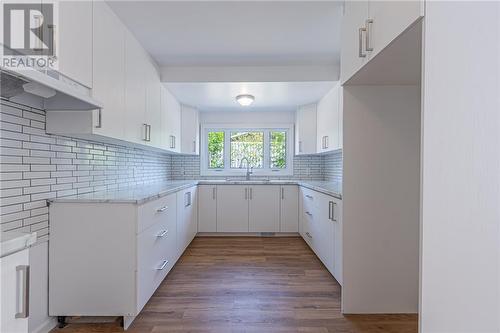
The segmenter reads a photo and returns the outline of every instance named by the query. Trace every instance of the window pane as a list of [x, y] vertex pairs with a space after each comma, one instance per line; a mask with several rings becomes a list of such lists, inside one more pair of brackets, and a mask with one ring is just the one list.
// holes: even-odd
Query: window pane
[[224, 168], [224, 134], [223, 130], [218, 132], [208, 132], [208, 161], [210, 169], [217, 169]]
[[285, 131], [270, 131], [270, 168], [275, 169], [286, 169], [286, 140], [287, 140]]
[[243, 132], [231, 132], [230, 141], [230, 161], [231, 168], [237, 168], [241, 167], [246, 168], [246, 161], [240, 161], [244, 158], [247, 158], [250, 167], [259, 168], [263, 168], [264, 150], [264, 136], [263, 132], [241, 131]]

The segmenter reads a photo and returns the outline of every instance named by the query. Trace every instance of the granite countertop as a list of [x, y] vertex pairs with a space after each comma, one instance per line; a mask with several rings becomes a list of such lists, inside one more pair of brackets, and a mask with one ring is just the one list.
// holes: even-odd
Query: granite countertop
[[141, 204], [179, 191], [197, 185], [299, 185], [341, 199], [342, 188], [341, 183], [325, 181], [293, 180], [253, 180], [249, 181], [241, 180], [182, 180], [178, 181], [168, 181], [141, 185], [141, 186], [128, 187], [119, 189], [89, 193], [59, 198], [51, 199], [48, 201], [59, 203], [63, 202], [68, 203], [124, 203]]

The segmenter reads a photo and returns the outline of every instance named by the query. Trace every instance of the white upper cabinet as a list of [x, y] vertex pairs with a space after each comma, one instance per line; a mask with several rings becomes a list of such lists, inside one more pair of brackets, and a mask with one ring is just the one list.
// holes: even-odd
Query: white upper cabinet
[[131, 33], [127, 32], [125, 36], [125, 105], [126, 123], [125, 132], [127, 140], [136, 143], [146, 143], [148, 138], [148, 130], [146, 120], [146, 74], [148, 67], [145, 61], [146, 57], [145, 53], [141, 46]]
[[59, 72], [73, 80], [89, 88], [92, 88], [92, 60], [93, 28], [92, 30], [93, 18], [93, 1], [58, 1], [59, 19], [59, 27], [56, 26], [54, 33], [58, 34], [58, 44], [55, 51], [58, 57]]
[[161, 90], [161, 116], [162, 138], [162, 148], [175, 152], [180, 152], [180, 143], [179, 143], [181, 131], [181, 105], [165, 86], [161, 85], [160, 92]]
[[317, 142], [316, 144], [318, 152], [326, 152], [342, 148], [341, 141], [341, 127], [342, 129], [341, 114], [342, 110], [340, 104], [341, 88], [339, 84], [336, 84], [318, 103], [317, 108]]
[[424, 12], [423, 0], [391, 1], [384, 1], [371, 0], [367, 1], [345, 1], [344, 13], [342, 24], [341, 65], [341, 80], [342, 84], [348, 80], [362, 67], [409, 27], [419, 18], [423, 16]]
[[312, 154], [316, 153], [317, 120], [317, 115], [316, 104], [311, 104], [299, 107], [296, 112], [295, 133], [295, 155]]
[[161, 110], [161, 84], [159, 75], [155, 65], [151, 61], [146, 67], [146, 79], [145, 83], [146, 89], [146, 121], [145, 119], [146, 127], [146, 143], [155, 147], [161, 148], [162, 142]]
[[199, 111], [195, 108], [185, 105], [181, 105], [181, 153], [188, 154], [199, 155]]
[[363, 38], [365, 38], [364, 29], [366, 21], [369, 15], [368, 10], [368, 1], [344, 1], [344, 14], [342, 20], [341, 57], [341, 71], [340, 75], [342, 84], [353, 75], [355, 72], [361, 68], [367, 60], [366, 50], [364, 46]]
[[101, 101], [104, 106], [100, 113], [96, 111], [94, 115], [95, 120], [93, 125], [95, 133], [113, 138], [124, 139], [125, 110], [125, 29], [114, 13], [104, 1], [95, 1], [93, 5], [93, 41], [92, 56], [93, 68], [91, 72], [93, 77], [92, 94], [95, 99]]

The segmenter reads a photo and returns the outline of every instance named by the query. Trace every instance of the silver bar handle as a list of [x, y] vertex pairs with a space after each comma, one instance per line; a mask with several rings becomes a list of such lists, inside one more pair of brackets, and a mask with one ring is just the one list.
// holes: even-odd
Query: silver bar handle
[[250, 190], [250, 200], [253, 200], [253, 188], [248, 189]]
[[52, 30], [52, 44], [53, 56], [56, 60], [58, 58], [57, 55], [56, 43], [57, 39], [57, 34], [56, 25], [52, 24], [48, 25], [48, 28]]
[[29, 290], [30, 270], [28, 265], [20, 265], [16, 267], [16, 274], [22, 274], [22, 288], [19, 294], [20, 298], [17, 298], [19, 303], [22, 299], [22, 305], [17, 307], [21, 309], [21, 311], [15, 314], [15, 318], [27, 318], [29, 315]]
[[329, 138], [328, 136], [324, 136], [324, 149], [327, 149], [329, 145], [329, 141], [328, 138]]
[[333, 221], [332, 213], [332, 209], [333, 203], [332, 201], [329, 201], [328, 212], [328, 219]]
[[196, 140], [193, 140], [193, 153], [196, 153]]
[[337, 204], [336, 202], [332, 202], [332, 219], [334, 222], [338, 222], [336, 218], [335, 217], [335, 208]]
[[308, 231], [307, 233], [306, 231], [306, 235], [310, 238], [312, 239], [313, 238]]
[[151, 125], [147, 125], [148, 132], [147, 130], [148, 136], [148, 140], [147, 140], [148, 142], [151, 141]]
[[311, 217], [314, 215], [308, 211], [304, 212], [309, 216]]
[[102, 128], [102, 110], [100, 107], [98, 110], [98, 124], [94, 127], [97, 128]]
[[249, 199], [248, 198], [248, 188], [245, 188], [245, 200]]
[[299, 141], [299, 152], [302, 152], [302, 141]]
[[359, 42], [359, 57], [363, 58], [367, 56], [365, 55], [367, 54], [363, 53], [363, 32], [366, 32], [366, 28], [359, 28], [359, 36], [358, 34]]
[[212, 190], [212, 196], [213, 200], [216, 200], [216, 187], [213, 187]]
[[173, 149], [175, 148], [175, 136], [171, 135], [170, 136], [170, 148]]
[[165, 268], [169, 261], [168, 260], [164, 260], [161, 265], [156, 269], [159, 270], [163, 270]]
[[314, 198], [310, 195], [305, 195], [307, 198], [312, 199]]
[[284, 187], [282, 187], [281, 190], [281, 199], [284, 200]]
[[147, 141], [149, 141], [148, 138], [148, 124], [144, 123], [143, 122], [144, 132], [144, 136], [143, 141], [149, 142]]
[[186, 192], [186, 200], [187, 198], [186, 202], [185, 207], [187, 207], [191, 205], [191, 192]]
[[371, 26], [373, 23], [373, 19], [367, 19], [365, 22], [366, 31], [365, 36], [365, 43], [366, 51], [373, 51], [374, 49], [372, 45], [371, 44]]
[[166, 205], [162, 207], [157, 209], [157, 212], [160, 213], [166, 211], [168, 209], [168, 205], [167, 207]]
[[168, 230], [164, 230], [162, 231], [158, 234], [157, 235], [158, 238], [161, 238], [167, 235], [168, 234]]

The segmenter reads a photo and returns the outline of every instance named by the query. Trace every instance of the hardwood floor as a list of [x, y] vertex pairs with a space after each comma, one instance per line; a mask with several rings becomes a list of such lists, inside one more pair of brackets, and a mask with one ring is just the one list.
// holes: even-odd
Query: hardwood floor
[[[228, 237], [201, 237], [194, 240], [129, 329], [128, 332], [166, 333], [195, 332], [240, 333], [263, 332], [290, 333], [294, 332], [377, 333], [383, 332], [396, 333], [417, 333], [417, 315], [357, 315], [343, 316], [340, 312], [340, 286], [300, 237], [280, 238]], [[99, 324], [81, 324], [71, 323], [63, 329], [55, 329], [53, 333], [82, 332], [119, 332], [123, 329], [117, 323]]]

